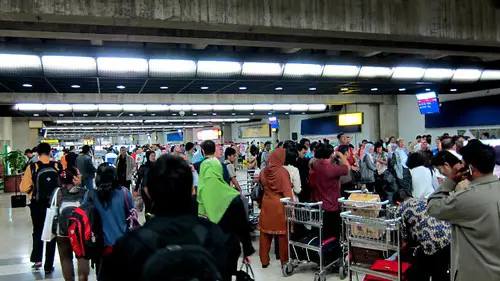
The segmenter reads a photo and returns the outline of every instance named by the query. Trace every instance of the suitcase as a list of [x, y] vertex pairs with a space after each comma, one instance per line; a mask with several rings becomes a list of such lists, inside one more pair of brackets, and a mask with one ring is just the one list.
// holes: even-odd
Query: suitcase
[[383, 253], [380, 251], [368, 249], [354, 247], [350, 247], [350, 257], [351, 261], [355, 263], [366, 264], [372, 264], [376, 261], [379, 260], [384, 259]]
[[[322, 251], [323, 261], [325, 266], [335, 261], [340, 258], [341, 254], [341, 247], [339, 241], [335, 238], [331, 238], [324, 241], [322, 247]], [[320, 258], [318, 252], [302, 248], [301, 247], [292, 245], [290, 250], [292, 259], [303, 261], [313, 262], [319, 264]], [[299, 240], [298, 242], [309, 245], [317, 247], [319, 244], [319, 237], [306, 237]]]

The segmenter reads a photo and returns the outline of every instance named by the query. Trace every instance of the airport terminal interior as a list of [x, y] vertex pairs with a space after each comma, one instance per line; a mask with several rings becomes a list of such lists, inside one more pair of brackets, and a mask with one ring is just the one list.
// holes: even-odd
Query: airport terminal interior
[[[130, 192], [141, 226], [149, 214], [153, 221], [159, 216], [140, 203], [152, 200], [141, 178], [141, 166], [155, 167], [148, 156], [174, 155], [176, 160], [190, 165], [193, 176], [193, 200], [204, 206], [201, 185], [207, 193], [209, 158], [220, 158], [224, 174], [217, 191], [241, 193], [252, 245], [251, 263], [255, 276], [251, 279], [231, 277], [235, 280], [423, 280], [468, 280], [469, 272], [486, 272], [477, 281], [500, 280], [499, 264], [481, 256], [477, 267], [461, 268], [468, 261], [450, 259], [450, 248], [462, 257], [473, 255], [452, 239], [456, 225], [452, 219], [443, 219], [436, 210], [442, 186], [452, 179], [443, 167], [451, 167], [448, 152], [469, 172], [470, 189], [477, 183], [476, 174], [486, 175], [469, 154], [484, 155], [480, 162], [495, 162], [495, 171], [499, 177], [500, 111], [500, 1], [492, 0], [189, 0], [90, 0], [84, 1], [0, 0], [0, 281], [49, 280], [79, 280], [77, 258], [74, 262], [76, 277], [63, 274], [60, 258], [61, 245], [77, 253], [73, 244], [58, 243], [53, 268], [41, 265], [32, 248], [48, 220], [35, 227], [37, 201], [39, 180], [32, 164], [43, 158], [45, 147], [50, 146], [49, 158], [68, 171], [69, 158], [80, 169], [80, 157], [88, 157], [95, 168], [106, 163], [117, 171], [119, 185]], [[405, 224], [404, 199], [421, 203], [419, 223], [440, 229], [429, 235], [407, 234], [418, 227], [411, 218]], [[82, 188], [100, 194], [94, 171], [88, 187], [87, 174], [79, 170]], [[421, 262], [448, 253], [442, 272]], [[113, 280], [98, 274], [105, 264], [89, 271], [88, 280]], [[416, 243], [415, 254], [406, 261], [408, 236]], [[198, 212], [216, 225], [221, 218], [214, 219], [200, 207]], [[135, 280], [175, 280], [168, 271], [163, 278], [140, 278]], [[499, 223], [498, 214], [475, 221]], [[188, 278], [182, 280], [229, 280], [224, 276], [218, 279]], [[400, 190], [407, 188], [411, 199], [405, 199]], [[247, 260], [241, 253], [237, 270]], [[426, 252], [428, 243], [441, 248]], [[106, 237], [106, 249], [116, 250]], [[277, 187], [286, 181], [286, 192]], [[500, 245], [498, 236], [490, 245]], [[215, 143], [215, 153], [207, 153]], [[262, 257], [270, 249], [270, 259]], [[490, 149], [498, 154], [489, 158]], [[321, 177], [322, 169], [331, 169]]]

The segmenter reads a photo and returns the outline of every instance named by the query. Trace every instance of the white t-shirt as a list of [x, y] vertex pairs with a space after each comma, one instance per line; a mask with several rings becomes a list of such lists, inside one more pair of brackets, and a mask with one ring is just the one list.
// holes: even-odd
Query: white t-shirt
[[293, 191], [294, 195], [294, 200], [297, 201], [297, 195], [300, 194], [301, 190], [301, 180], [299, 171], [296, 167], [289, 165], [283, 167], [289, 172], [292, 184]]
[[430, 170], [424, 166], [420, 166], [410, 170], [412, 177], [412, 185], [413, 187], [412, 196], [417, 199], [426, 199], [434, 192], [433, 181], [433, 177]]

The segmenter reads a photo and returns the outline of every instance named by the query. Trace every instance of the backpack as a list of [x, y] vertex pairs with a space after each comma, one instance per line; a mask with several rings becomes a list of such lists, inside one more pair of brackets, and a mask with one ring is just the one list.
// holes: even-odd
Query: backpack
[[[209, 281], [222, 280], [221, 275], [217, 268], [215, 260], [208, 250], [203, 247], [207, 240], [208, 231], [203, 225], [199, 224], [193, 228], [192, 232], [183, 236], [183, 240], [189, 243], [178, 243], [170, 244], [165, 247], [157, 250], [148, 244], [148, 240], [141, 237], [137, 237], [151, 249], [155, 251], [147, 260], [143, 267], [141, 280], [146, 281], [156, 281], [165, 280], [165, 275], [170, 280], [192, 280]], [[142, 231], [147, 232], [150, 238], [158, 239], [162, 239], [161, 235], [152, 229], [147, 228], [143, 228]], [[139, 236], [136, 231], [132, 233]], [[192, 241], [188, 242], [191, 238]]]
[[30, 167], [32, 175], [33, 188], [34, 188], [33, 192], [35, 201], [44, 202], [49, 203], [53, 193], [59, 186], [59, 176], [57, 171], [61, 168], [59, 163], [52, 161], [46, 164], [40, 161], [31, 164]]
[[67, 189], [63, 188], [57, 189], [61, 192], [62, 198], [61, 203], [58, 209], [57, 222], [58, 220], [58, 236], [66, 237], [68, 236], [69, 220], [75, 209], [83, 204], [87, 201], [88, 197], [88, 193], [89, 191], [82, 188], [78, 193], [74, 194], [70, 193]]
[[95, 260], [101, 257], [104, 250], [104, 240], [101, 218], [91, 199], [89, 200], [79, 207], [75, 208], [69, 219], [68, 228], [68, 232], [71, 246], [76, 257], [82, 257], [89, 260]]

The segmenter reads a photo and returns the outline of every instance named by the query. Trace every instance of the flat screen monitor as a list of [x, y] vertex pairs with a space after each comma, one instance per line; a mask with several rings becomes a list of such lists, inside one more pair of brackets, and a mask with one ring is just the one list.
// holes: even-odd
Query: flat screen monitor
[[438, 98], [436, 92], [428, 92], [424, 93], [416, 94], [416, 96], [421, 114], [436, 114], [440, 112], [439, 107], [439, 103]]
[[279, 122], [277, 117], [273, 116], [271, 117], [268, 118], [268, 119], [272, 129], [279, 129]]

